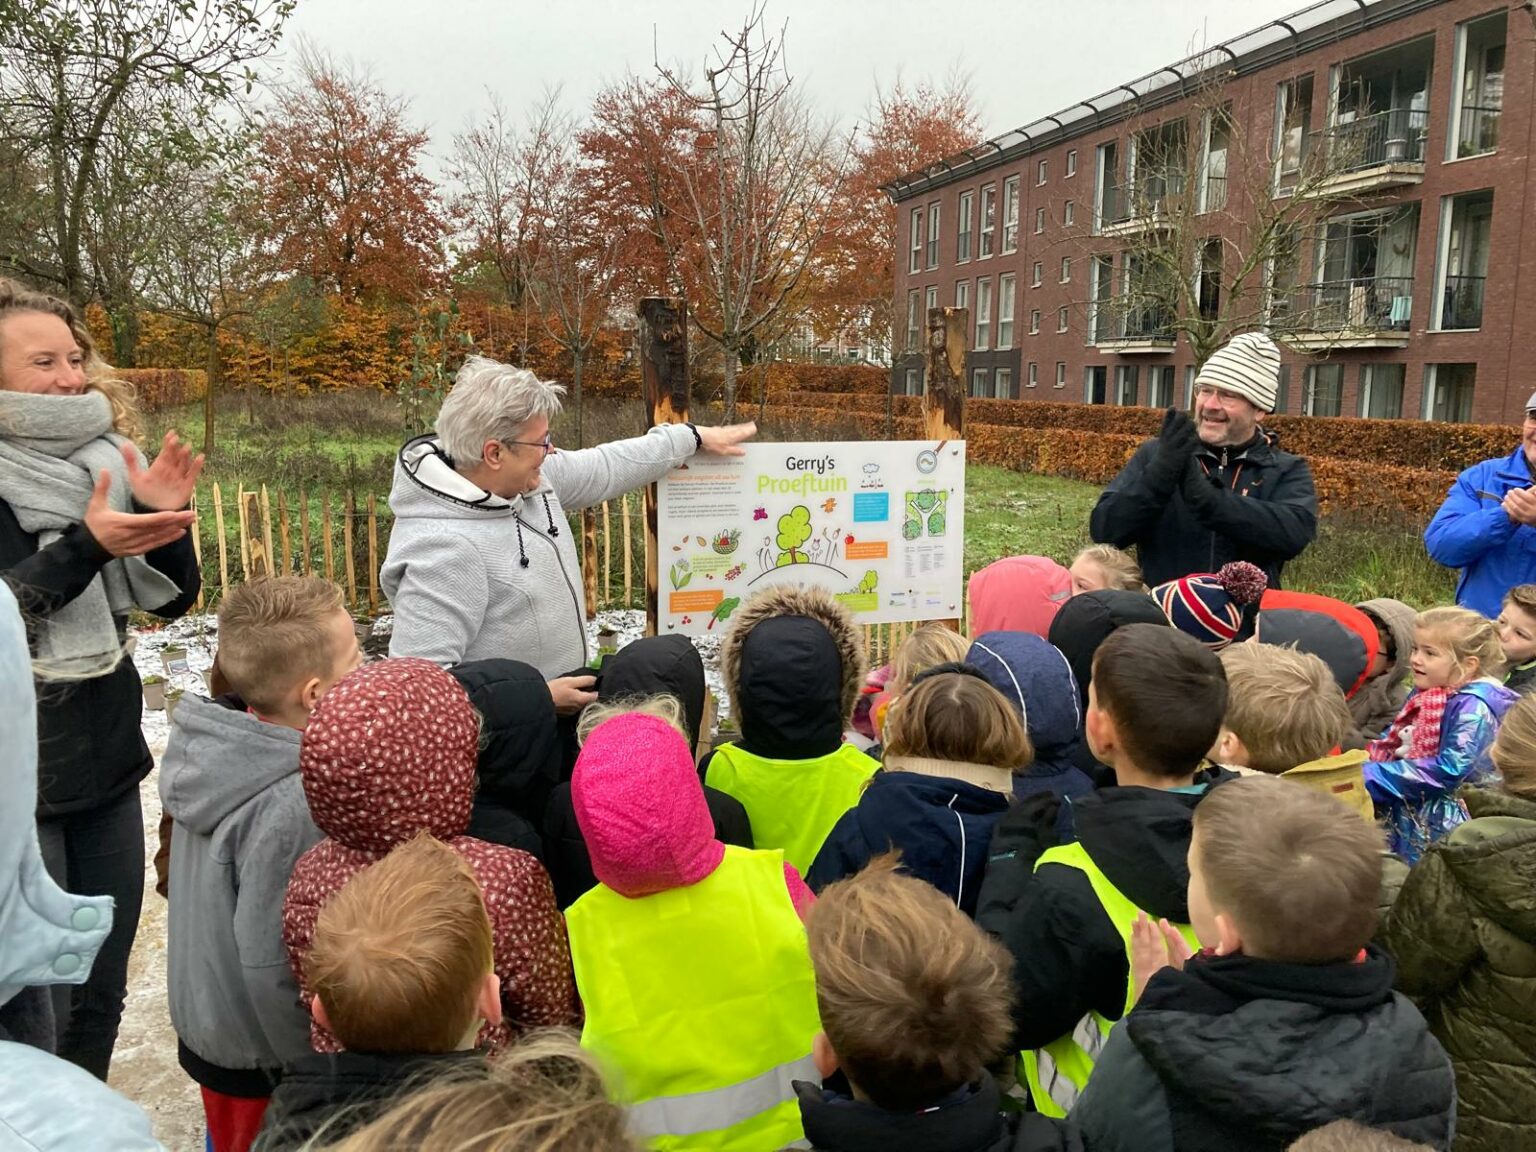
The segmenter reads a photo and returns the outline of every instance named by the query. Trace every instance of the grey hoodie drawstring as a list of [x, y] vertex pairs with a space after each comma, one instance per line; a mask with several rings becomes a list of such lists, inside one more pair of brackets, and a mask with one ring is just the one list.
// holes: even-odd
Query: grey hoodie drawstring
[[519, 563], [521, 567], [525, 568], [529, 567], [530, 562], [524, 548], [521, 518], [514, 511], [514, 521], [516, 529], [517, 539], [519, 554]]
[[548, 523], [548, 527], [547, 534], [551, 537], [558, 537], [559, 533], [559, 529], [554, 521], [547, 494], [542, 494], [542, 500]]

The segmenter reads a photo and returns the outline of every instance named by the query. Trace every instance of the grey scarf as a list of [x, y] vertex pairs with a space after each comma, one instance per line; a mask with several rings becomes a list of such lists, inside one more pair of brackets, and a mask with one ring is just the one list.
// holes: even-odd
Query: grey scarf
[[[118, 511], [134, 510], [120, 445], [129, 442], [112, 432], [112, 409], [107, 397], [93, 391], [77, 396], [52, 396], [0, 391], [0, 495], [10, 506], [23, 530], [37, 535], [40, 549], [49, 546], [70, 526], [83, 520], [97, 474], [106, 469], [113, 474], [107, 502]], [[79, 595], [35, 625], [37, 663], [60, 678], [84, 678], [109, 672], [122, 656], [115, 619], [136, 607], [153, 611], [181, 594], [175, 582], [152, 567], [143, 557], [127, 557], [111, 560]]]

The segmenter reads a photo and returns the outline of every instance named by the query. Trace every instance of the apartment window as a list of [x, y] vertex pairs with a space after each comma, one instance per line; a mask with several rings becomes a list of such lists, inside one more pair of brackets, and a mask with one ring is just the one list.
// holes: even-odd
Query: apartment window
[[1048, 163], [1046, 159], [1040, 159], [1037, 163], [1037, 185], [1041, 186], [1045, 185], [1047, 181]]
[[1060, 274], [1060, 283], [1069, 283], [1071, 280], [1071, 257], [1063, 257], [1061, 261]]
[[1171, 365], [1153, 365], [1148, 368], [1148, 382], [1147, 405], [1156, 408], [1166, 408], [1174, 404], [1175, 368]]
[[1097, 147], [1097, 161], [1094, 232], [1099, 232], [1105, 224], [1112, 224], [1125, 218], [1128, 213], [1128, 206], [1121, 187], [1121, 175], [1117, 142], [1112, 141]]
[[991, 383], [991, 370], [986, 368], [977, 368], [972, 371], [969, 395], [974, 398], [985, 398], [989, 396]]
[[1037, 362], [1028, 362], [1027, 369], [1026, 386], [1029, 388], [1035, 388], [1038, 383], [1038, 366]]
[[1200, 180], [1198, 210], [1202, 213], [1218, 212], [1225, 208], [1227, 200], [1227, 163], [1229, 147], [1234, 130], [1228, 109], [1224, 108], [1203, 118], [1204, 138], [1204, 153]]
[[1075, 224], [1075, 202], [1069, 200], [1064, 203], [1063, 210], [1063, 226], [1070, 227]]
[[1435, 302], [1435, 327], [1441, 330], [1468, 330], [1480, 328], [1489, 257], [1494, 192], [1487, 190], [1442, 199], [1439, 274]]
[[1183, 403], [1183, 407], [1187, 410], [1193, 407], [1194, 388], [1198, 370], [1193, 364], [1185, 368]]
[[995, 396], [999, 399], [1017, 399], [1018, 395], [1014, 389], [1011, 368], [1001, 367], [995, 370]]
[[1284, 414], [1288, 407], [1289, 390], [1291, 374], [1291, 367], [1287, 365], [1282, 365], [1279, 370], [1274, 413]]
[[1344, 374], [1344, 366], [1340, 364], [1320, 364], [1311, 366], [1307, 369], [1306, 392], [1304, 410], [1308, 416], [1337, 416], [1341, 415]]
[[1037, 309], [1031, 311], [1029, 331], [1031, 335], [1038, 335], [1041, 329], [1041, 311]]
[[992, 284], [990, 279], [982, 278], [977, 281], [977, 312], [975, 341], [974, 346], [976, 350], [987, 350], [990, 345], [990, 334], [992, 311]]
[[1113, 273], [1113, 256], [1106, 254], [1092, 256], [1090, 264], [1090, 275], [1088, 321], [1086, 335], [1087, 343], [1094, 344], [1110, 338], [1113, 325], [1111, 304]]
[[937, 286], [929, 286], [925, 291], [925, 311], [922, 322], [926, 325], [928, 318], [928, 313], [938, 307], [938, 290]]
[[1041, 287], [1043, 280], [1043, 262], [1033, 262], [1032, 269], [1032, 273], [1031, 286], [1036, 288]]
[[1430, 92], [1434, 52], [1434, 36], [1425, 36], [1338, 64], [1330, 72], [1331, 114], [1323, 137], [1333, 171], [1362, 171], [1392, 164], [1424, 164], [1429, 114]]
[[993, 255], [996, 208], [996, 185], [989, 185], [981, 188], [980, 225], [980, 233], [978, 258], [989, 258]]
[[937, 268], [939, 255], [940, 225], [941, 205], [937, 202], [930, 205], [928, 211], [927, 256], [927, 268], [931, 270]]
[[1313, 92], [1312, 76], [1308, 75], [1281, 84], [1277, 86], [1275, 155], [1276, 159], [1276, 189], [1280, 192], [1291, 192], [1300, 181], [1303, 167], [1310, 153], [1311, 141], [1310, 127]]
[[1069, 328], [1069, 308], [1063, 307], [1058, 310], [1058, 332], [1063, 333], [1067, 332]]
[[1427, 364], [1425, 372], [1424, 408], [1423, 415], [1426, 420], [1449, 422], [1469, 422], [1472, 418], [1472, 406], [1477, 366], [1473, 363]]
[[1396, 209], [1334, 218], [1323, 226], [1316, 249], [1316, 279], [1307, 294], [1305, 315], [1295, 319], [1315, 331], [1408, 331], [1412, 317], [1414, 260], [1418, 232], [1419, 204], [1415, 202]]
[[1452, 130], [1447, 143], [1447, 159], [1468, 157], [1493, 152], [1497, 149], [1504, 83], [1507, 13], [1500, 11], [1486, 17], [1457, 26], [1456, 80], [1453, 86]]
[[956, 283], [955, 288], [955, 307], [958, 309], [967, 309], [969, 306], [969, 295], [970, 285], [969, 281], [963, 280]]
[[1002, 350], [1012, 348], [1014, 340], [1015, 290], [1016, 278], [1012, 273], [998, 277], [998, 320], [996, 348]]
[[1045, 230], [1046, 216], [1046, 210], [1043, 206], [1036, 209], [1034, 233], [1038, 235], [1043, 234]]
[[1360, 389], [1359, 414], [1363, 417], [1375, 419], [1401, 419], [1405, 374], [1405, 365], [1399, 364], [1364, 364], [1360, 370]]
[[917, 272], [921, 270], [921, 262], [923, 251], [922, 231], [923, 211], [920, 207], [911, 210], [909, 220], [910, 242], [909, 272]]
[[964, 191], [959, 198], [959, 213], [957, 237], [956, 263], [969, 262], [972, 254], [972, 220], [974, 208], [974, 191]]
[[1090, 365], [1084, 368], [1084, 403], [1100, 405], [1107, 403], [1108, 397], [1108, 368], [1103, 365]]
[[1071, 177], [1076, 175], [1077, 169], [1077, 150], [1073, 149], [1066, 152], [1065, 165], [1065, 173], [1066, 177]]
[[1002, 244], [1002, 252], [1006, 254], [1017, 250], [1019, 212], [1019, 177], [1012, 177], [1004, 183], [1004, 218]]
[[921, 295], [919, 291], [914, 289], [908, 292], [907, 325], [905, 347], [908, 352], [916, 351], [919, 344], [920, 335]]
[[905, 372], [904, 394], [914, 396], [922, 394], [920, 375], [920, 370], [916, 368], [908, 368]]
[[1056, 375], [1054, 387], [1059, 389], [1065, 387], [1066, 382], [1067, 366], [1065, 362], [1059, 361], [1056, 364]]
[[1114, 403], [1119, 406], [1136, 406], [1138, 396], [1139, 366], [1132, 364], [1115, 365]]

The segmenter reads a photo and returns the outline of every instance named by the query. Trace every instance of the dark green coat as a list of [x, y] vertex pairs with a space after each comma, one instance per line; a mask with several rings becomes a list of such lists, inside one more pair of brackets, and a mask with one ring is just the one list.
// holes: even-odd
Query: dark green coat
[[1536, 802], [1494, 790], [1470, 789], [1462, 793], [1472, 818], [1429, 849], [1407, 878], [1387, 925], [1386, 944], [1398, 960], [1398, 988], [1418, 1001], [1433, 1031], [1452, 1059], [1457, 1081], [1458, 1109], [1456, 1152], [1493, 1152], [1536, 1147]]

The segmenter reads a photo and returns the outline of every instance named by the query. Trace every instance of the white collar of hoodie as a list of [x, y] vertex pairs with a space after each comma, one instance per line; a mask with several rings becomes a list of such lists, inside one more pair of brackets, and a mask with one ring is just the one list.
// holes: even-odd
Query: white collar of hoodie
[[498, 515], [510, 514], [514, 509], [513, 503], [474, 484], [454, 468], [435, 437], [425, 436], [407, 443], [400, 452], [400, 464], [405, 474], [427, 491], [467, 509]]
[[995, 792], [1011, 795], [1013, 787], [1013, 773], [1007, 769], [986, 765], [924, 757], [893, 755], [887, 754], [883, 761], [884, 770], [908, 772], [931, 777], [956, 780]]

